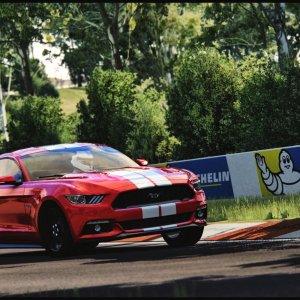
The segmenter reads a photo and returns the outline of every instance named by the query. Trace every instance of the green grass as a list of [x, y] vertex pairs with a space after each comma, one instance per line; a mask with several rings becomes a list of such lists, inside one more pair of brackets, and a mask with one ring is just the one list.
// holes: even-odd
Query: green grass
[[87, 99], [87, 95], [84, 87], [74, 87], [70, 88], [66, 88], [58, 89], [59, 94], [62, 102], [62, 109], [64, 113], [68, 115], [74, 112], [76, 112], [76, 106], [78, 102], [82, 99]]
[[283, 196], [257, 197], [243, 197], [232, 199], [208, 200], [208, 222], [228, 221], [228, 222], [251, 221], [277, 220], [299, 218], [300, 216], [300, 194], [293, 194], [295, 195]]

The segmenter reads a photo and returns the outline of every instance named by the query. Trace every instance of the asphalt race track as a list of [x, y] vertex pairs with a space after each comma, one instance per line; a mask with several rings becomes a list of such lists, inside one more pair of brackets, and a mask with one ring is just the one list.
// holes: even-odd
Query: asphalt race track
[[95, 250], [62, 259], [56, 259], [48, 257], [42, 248], [6, 248], [0, 249], [0, 297], [7, 297], [98, 297], [102, 296], [109, 297], [254, 297], [300, 297], [300, 239], [240, 240], [215, 241], [201, 240], [197, 245], [183, 248], [169, 248], [165, 243], [159, 239], [154, 241], [134, 242], [120, 242], [99, 244]]

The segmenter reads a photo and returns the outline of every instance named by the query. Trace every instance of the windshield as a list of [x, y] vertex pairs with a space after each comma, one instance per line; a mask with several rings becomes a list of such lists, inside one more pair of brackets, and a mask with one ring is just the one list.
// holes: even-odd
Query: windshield
[[62, 176], [68, 173], [97, 172], [128, 167], [135, 167], [139, 165], [124, 154], [111, 147], [103, 146], [90, 145], [88, 146], [74, 146], [66, 148], [57, 148], [57, 149], [49, 147], [48, 151], [24, 155], [21, 159], [29, 174], [31, 180], [39, 180], [48, 177], [55, 177]]

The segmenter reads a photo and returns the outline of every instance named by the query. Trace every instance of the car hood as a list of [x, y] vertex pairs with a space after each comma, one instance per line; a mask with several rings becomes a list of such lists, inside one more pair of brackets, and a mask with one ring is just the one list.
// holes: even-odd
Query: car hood
[[74, 180], [72, 183], [82, 190], [86, 185], [100, 186], [103, 188], [118, 190], [131, 189], [137, 188], [138, 189], [148, 188], [158, 186], [165, 186], [175, 184], [180, 184], [187, 183], [190, 178], [192, 180], [193, 174], [187, 171], [170, 168], [139, 167], [129, 168], [117, 169], [103, 172], [71, 174], [66, 175], [61, 179], [70, 179]]

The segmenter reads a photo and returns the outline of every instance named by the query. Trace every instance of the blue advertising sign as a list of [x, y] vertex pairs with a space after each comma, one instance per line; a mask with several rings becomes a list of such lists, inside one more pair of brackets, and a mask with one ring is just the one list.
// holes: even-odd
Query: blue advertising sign
[[210, 158], [200, 159], [186, 160], [174, 162], [169, 162], [168, 165], [189, 170], [193, 172], [198, 175], [204, 191], [208, 200], [210, 199], [227, 198], [231, 198], [234, 196], [231, 181], [230, 175], [226, 158], [226, 156], [219, 156]]

